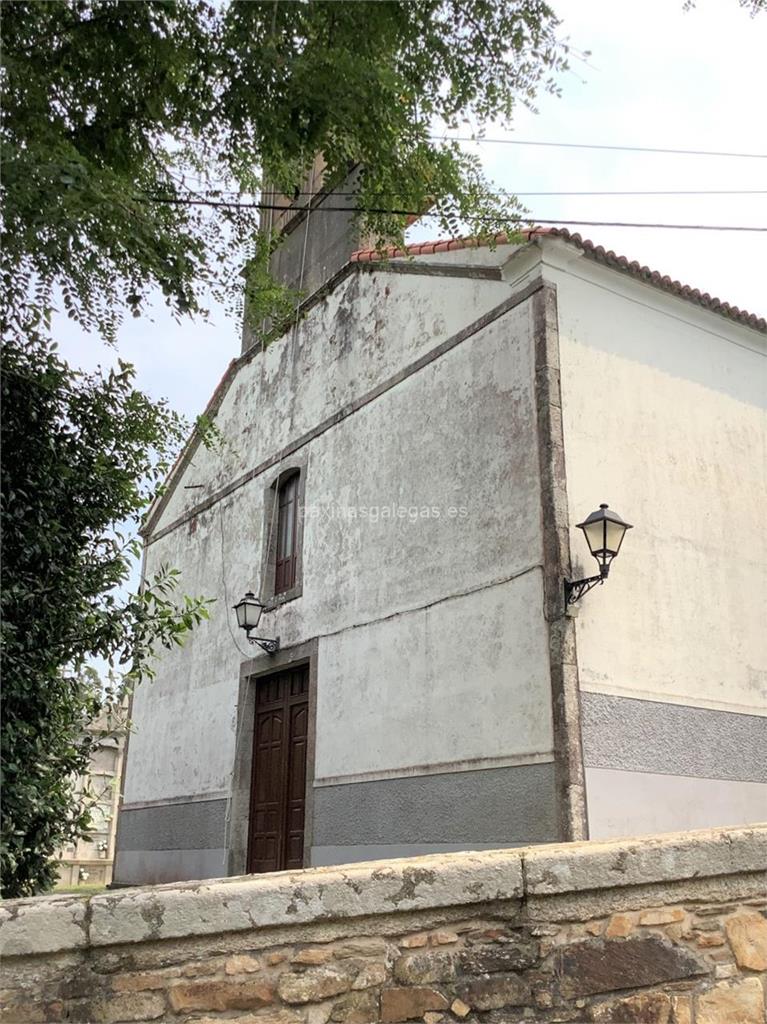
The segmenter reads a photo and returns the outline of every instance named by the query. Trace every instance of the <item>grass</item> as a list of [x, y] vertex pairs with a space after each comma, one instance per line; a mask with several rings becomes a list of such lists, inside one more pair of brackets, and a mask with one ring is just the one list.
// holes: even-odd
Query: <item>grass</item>
[[105, 891], [107, 887], [103, 884], [95, 884], [91, 885], [83, 884], [83, 885], [68, 887], [58, 887], [53, 890], [51, 895], [66, 894], [89, 896]]

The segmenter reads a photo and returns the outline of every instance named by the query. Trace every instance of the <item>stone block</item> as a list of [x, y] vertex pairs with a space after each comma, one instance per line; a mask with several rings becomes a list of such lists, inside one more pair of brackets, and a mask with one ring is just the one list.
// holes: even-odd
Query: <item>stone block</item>
[[0, 986], [8, 986], [15, 990], [25, 990], [37, 994], [43, 989], [52, 990], [76, 976], [83, 970], [87, 970], [88, 962], [84, 950], [51, 953], [40, 956], [29, 956], [0, 958]]
[[346, 940], [333, 948], [334, 956], [338, 959], [344, 959], [354, 957], [383, 956], [388, 952], [387, 942], [383, 939], [376, 937], [362, 937]]
[[533, 987], [532, 995], [535, 1006], [541, 1009], [549, 1009], [553, 1007], [553, 996], [549, 984], [545, 982], [540, 982]]
[[329, 1021], [332, 1010], [332, 1003], [323, 1003], [321, 1004], [314, 1004], [306, 1007], [304, 1011], [306, 1015], [305, 1018], [305, 1024], [325, 1024]]
[[605, 930], [604, 934], [606, 938], [615, 938], [626, 937], [634, 930], [636, 919], [636, 915], [623, 913], [617, 913], [612, 915]]
[[745, 978], [733, 983], [720, 983], [709, 991], [698, 996], [695, 1017], [696, 1024], [764, 1024], [765, 1016], [764, 992], [760, 981], [756, 978]]
[[739, 966], [758, 971], [767, 971], [767, 920], [757, 912], [744, 912], [727, 918], [724, 923], [728, 940]]
[[30, 954], [39, 954], [83, 948], [87, 945], [86, 919], [87, 903], [86, 899], [70, 896], [52, 896], [8, 901], [0, 909], [0, 955], [3, 959]]
[[689, 908], [699, 917], [716, 916], [723, 916], [733, 913], [736, 909], [735, 905], [721, 904], [715, 904], [711, 905], [696, 905]]
[[457, 954], [460, 970], [467, 974], [480, 974], [519, 971], [534, 966], [538, 959], [538, 943], [523, 942], [507, 943], [501, 946], [475, 947]]
[[214, 958], [210, 959], [200, 960], [190, 962], [183, 965], [180, 970], [180, 974], [185, 977], [194, 977], [209, 976], [218, 973], [225, 966], [226, 958]]
[[335, 868], [269, 874], [126, 890], [91, 897], [90, 942], [95, 946], [231, 933], [256, 928], [281, 927], [288, 921], [295, 925], [330, 919], [348, 919], [405, 911], [424, 911], [451, 906], [466, 906], [489, 901], [519, 899], [523, 890], [521, 855], [515, 850], [442, 854]]
[[599, 1004], [590, 1008], [591, 1019], [596, 1024], [668, 1024], [671, 1020], [672, 1005], [671, 999], [667, 994], [659, 992], [650, 992]]
[[698, 931], [715, 931], [719, 930], [721, 926], [720, 921], [715, 918], [708, 919], [704, 918], [695, 920], [695, 929]]
[[370, 1024], [379, 1020], [379, 997], [377, 992], [352, 992], [344, 996], [334, 1004], [328, 1020], [340, 1024]]
[[412, 954], [398, 958], [394, 964], [394, 977], [399, 983], [419, 985], [450, 981], [455, 975], [455, 963], [453, 953], [429, 952], [418, 954]]
[[489, 928], [480, 930], [473, 930], [469, 932], [469, 937], [472, 941], [481, 943], [487, 941], [491, 941], [504, 942], [508, 936], [506, 930], [502, 928]]
[[450, 1008], [451, 1012], [456, 1016], [460, 1018], [465, 1018], [470, 1012], [472, 1008], [460, 999], [456, 999], [451, 1003]]
[[[237, 1024], [305, 1024], [303, 1018], [294, 1011], [283, 1008], [275, 1008], [254, 1014], [238, 1014], [235, 1019]], [[222, 1017], [194, 1017], [194, 1024], [222, 1024]]]
[[326, 963], [333, 958], [333, 950], [321, 947], [308, 947], [297, 952], [291, 959], [291, 963], [313, 965], [318, 965]]
[[706, 932], [696, 933], [697, 945], [701, 948], [711, 948], [723, 946], [725, 942], [724, 934], [718, 932]]
[[526, 871], [527, 894], [540, 896], [600, 889], [610, 889], [747, 872], [763, 872], [767, 857], [767, 828], [753, 827], [684, 832], [635, 840], [616, 840], [537, 847], [524, 851]]
[[680, 908], [660, 908], [656, 909], [652, 909], [641, 912], [639, 916], [639, 924], [643, 926], [658, 926], [670, 924], [683, 921], [686, 915], [684, 910]]
[[678, 981], [708, 973], [708, 967], [686, 948], [672, 945], [659, 936], [651, 935], [623, 940], [604, 941], [600, 939], [586, 940], [556, 949], [554, 956], [554, 972], [559, 981], [561, 995], [568, 999], [625, 989], [654, 986], [669, 981]]
[[178, 975], [177, 971], [170, 972], [143, 972], [132, 974], [117, 974], [112, 979], [112, 988], [117, 992], [127, 992], [160, 989], [166, 988], [171, 982], [171, 978]]
[[431, 934], [431, 943], [434, 945], [444, 945], [456, 943], [459, 941], [459, 937], [455, 932], [447, 931], [436, 931]]
[[[304, 1024], [302, 1017], [295, 1012], [286, 1008], [276, 1008], [269, 1010], [260, 1012], [254, 1015], [248, 1015], [244, 1016], [238, 1015], [235, 1019], [237, 1024]], [[221, 1024], [221, 1018], [216, 1018], [213, 1024]]]
[[457, 987], [457, 997], [472, 1009], [483, 1011], [503, 1008], [509, 1006], [524, 1006], [531, 1000], [531, 989], [529, 983], [517, 975], [496, 975], [492, 977], [474, 979]]
[[688, 995], [672, 995], [672, 1020], [673, 1024], [693, 1024], [693, 1019], [692, 996]]
[[352, 990], [360, 990], [383, 984], [388, 979], [388, 973], [385, 965], [381, 963], [369, 963], [362, 966], [352, 985]]
[[717, 964], [714, 969], [714, 975], [716, 979], [724, 979], [737, 977], [739, 974], [737, 964], [727, 963], [722, 964]]
[[421, 1019], [429, 1011], [440, 1011], [448, 1008], [448, 1001], [441, 993], [430, 987], [386, 988], [381, 994], [381, 1021], [386, 1022], [398, 1022]]
[[64, 1008], [63, 1003], [57, 1001], [48, 1003], [35, 1000], [31, 1001], [8, 1002], [3, 1000], [0, 1010], [0, 1023], [5, 1024], [52, 1024], [63, 1019]]
[[401, 939], [399, 943], [400, 946], [407, 949], [423, 947], [428, 946], [428, 935], [425, 933], [418, 933], [406, 936]]
[[165, 996], [156, 992], [130, 993], [87, 1001], [88, 1016], [84, 1019], [97, 1021], [101, 1024], [116, 1024], [116, 1022], [144, 1022], [156, 1020], [164, 1016], [166, 1011]]
[[356, 971], [330, 966], [324, 966], [307, 970], [305, 973], [288, 973], [281, 976], [278, 982], [278, 994], [283, 1001], [290, 1004], [301, 1004], [319, 1001], [349, 991]]
[[244, 955], [235, 955], [227, 958], [225, 965], [225, 973], [228, 975], [233, 975], [245, 973], [254, 973], [260, 971], [262, 965], [260, 960], [252, 956], [243, 954]]
[[176, 1011], [208, 1010], [219, 1011], [242, 1009], [247, 1010], [254, 1010], [270, 1005], [274, 999], [274, 986], [259, 980], [240, 981], [229, 979], [222, 980], [205, 979], [201, 980], [176, 983], [169, 988], [168, 993], [172, 1008]]

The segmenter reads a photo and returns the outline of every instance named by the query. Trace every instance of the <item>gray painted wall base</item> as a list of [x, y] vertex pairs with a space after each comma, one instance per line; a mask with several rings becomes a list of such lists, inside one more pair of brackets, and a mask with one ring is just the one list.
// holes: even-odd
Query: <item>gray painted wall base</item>
[[224, 848], [225, 842], [225, 831], [226, 799], [214, 799], [160, 804], [139, 808], [126, 807], [121, 811], [120, 824], [120, 851], [147, 850], [192, 850]]
[[122, 850], [118, 852], [114, 881], [115, 886], [157, 884], [178, 881], [199, 880], [226, 877], [226, 851], [222, 849], [177, 850], [163, 849], [161, 850]]
[[152, 884], [226, 876], [225, 825], [226, 799], [196, 800], [122, 810], [120, 818], [120, 843], [115, 862], [114, 885]]
[[582, 699], [583, 742], [586, 766], [637, 772], [646, 772], [767, 783], [767, 717], [721, 711], [683, 705], [583, 692]]
[[510, 846], [516, 843], [548, 842], [557, 838], [557, 824], [554, 765], [549, 763], [419, 776], [413, 776], [316, 788], [314, 794], [314, 848], [370, 846], [379, 849], [386, 846], [435, 848], [448, 843], [455, 849]]
[[[503, 848], [522, 844], [552, 841], [558, 839], [553, 762], [390, 779], [315, 788], [314, 841], [311, 857], [313, 865], [320, 865], [461, 850]], [[121, 824], [121, 843], [115, 871], [115, 884], [144, 884], [219, 876], [227, 875], [224, 842], [226, 799], [188, 801], [123, 810]]]

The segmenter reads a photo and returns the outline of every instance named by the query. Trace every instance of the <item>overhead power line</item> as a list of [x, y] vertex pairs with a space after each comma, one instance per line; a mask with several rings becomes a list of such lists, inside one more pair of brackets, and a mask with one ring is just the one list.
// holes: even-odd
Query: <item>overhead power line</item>
[[[767, 226], [678, 224], [582, 220], [548, 219], [532, 217], [519, 221], [519, 225], [589, 226], [714, 231], [763, 232], [767, 233]], [[353, 206], [332, 206], [325, 204], [314, 206], [297, 207], [257, 202], [239, 202], [223, 200], [192, 199], [168, 197], [141, 197], [149, 201], [175, 205], [186, 205], [218, 208], [251, 209], [320, 213], [321, 212], [342, 212], [351, 213], [358, 212]], [[439, 214], [398, 209], [368, 208], [363, 213], [419, 217], [435, 217]]]
[[681, 149], [603, 144], [594, 144], [529, 140], [522, 140], [510, 138], [493, 138], [466, 136], [440, 136], [434, 135], [430, 138], [439, 141], [448, 141], [469, 142], [479, 144], [495, 144], [602, 150], [698, 156], [759, 159], [767, 159], [767, 153], [748, 153]]
[[[767, 195], [767, 189], [719, 189], [697, 190], [595, 190], [573, 191], [520, 191], [503, 189], [489, 193], [494, 196], [539, 197], [557, 197], [580, 196], [596, 197], [603, 196], [697, 196], [720, 195]], [[351, 197], [359, 195], [358, 191], [344, 191], [332, 190], [332, 193], [321, 190], [301, 192], [291, 194], [301, 197], [312, 197], [331, 194], [335, 196]], [[197, 194], [222, 195], [245, 195], [253, 193], [241, 193], [234, 190], [204, 189], [196, 190]], [[271, 191], [271, 195], [280, 194]]]

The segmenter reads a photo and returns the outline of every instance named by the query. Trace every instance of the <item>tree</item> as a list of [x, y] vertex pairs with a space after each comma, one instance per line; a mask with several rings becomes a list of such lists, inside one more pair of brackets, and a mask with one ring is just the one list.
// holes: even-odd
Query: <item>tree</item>
[[72, 780], [88, 763], [82, 728], [101, 700], [84, 681], [84, 666], [93, 655], [126, 665], [130, 685], [151, 673], [151, 653], [176, 642], [207, 613], [202, 599], [173, 603], [174, 573], [167, 567], [136, 596], [118, 597], [138, 547], [119, 527], [139, 518], [181, 441], [183, 427], [172, 412], [134, 389], [132, 367], [90, 376], [71, 369], [58, 355], [51, 336], [57, 310], [112, 344], [125, 311], [139, 317], [158, 288], [176, 316], [200, 314], [209, 288], [234, 306], [241, 304], [243, 266], [268, 300], [275, 295], [254, 255], [260, 170], [288, 195], [298, 188], [315, 153], [323, 153], [331, 180], [344, 177], [352, 164], [362, 168], [357, 202], [364, 228], [383, 241], [401, 240], [408, 212], [431, 208], [452, 232], [461, 220], [482, 237], [514, 226], [520, 211], [514, 198], [495, 196], [476, 159], [430, 133], [469, 121], [508, 120], [517, 101], [530, 105], [537, 89], [555, 90], [554, 76], [566, 63], [552, 8], [539, 0], [401, 0], [350, 2], [228, 2], [215, 8], [202, 0], [6, 0], [3, 6], [2, 90], [3, 214], [0, 270], [4, 292], [2, 392], [3, 406], [3, 874], [8, 896], [31, 895], [53, 883], [50, 857], [57, 845], [87, 833], [87, 810], [75, 798]]
[[363, 166], [358, 203], [367, 229], [386, 241], [401, 238], [406, 220], [403, 214], [376, 211], [432, 211], [454, 232], [461, 220], [481, 236], [514, 226], [519, 212], [514, 198], [495, 195], [476, 158], [463, 152], [459, 143], [433, 138], [432, 127], [459, 128], [465, 120], [509, 122], [517, 101], [530, 105], [537, 89], [555, 90], [554, 74], [565, 65], [566, 46], [557, 39], [558, 21], [542, 0], [363, 0], [359, 2], [250, 0], [213, 7], [201, 0], [5, 0], [3, 18], [5, 224], [2, 268], [12, 314], [23, 319], [31, 286], [48, 296], [58, 284], [64, 309], [76, 321], [113, 339], [123, 308], [139, 316], [150, 293], [158, 287], [178, 314], [199, 312], [206, 287], [220, 290], [236, 305], [242, 291], [241, 271], [257, 228], [257, 210], [242, 204], [255, 198], [261, 167], [287, 195], [299, 188], [311, 159], [322, 151], [331, 177], [344, 177], [351, 163]]
[[[125, 365], [110, 373], [87, 375], [67, 367], [51, 343], [40, 339], [22, 346], [11, 340], [4, 345], [2, 373], [2, 671], [2, 877], [6, 896], [31, 895], [55, 882], [55, 864], [50, 859], [57, 847], [88, 832], [89, 811], [75, 796], [75, 779], [87, 769], [91, 740], [84, 727], [109, 702], [152, 673], [151, 654], [158, 647], [180, 643], [189, 629], [207, 615], [206, 601], [187, 598], [179, 608], [171, 599], [176, 573], [161, 569], [140, 594], [119, 598], [138, 548], [135, 538], [123, 536], [116, 524], [134, 519], [144, 510], [158, 480], [164, 476], [179, 439], [180, 420], [161, 403], [154, 403], [132, 386], [133, 370]], [[95, 688], [86, 664], [93, 655], [127, 667], [117, 694]]]

